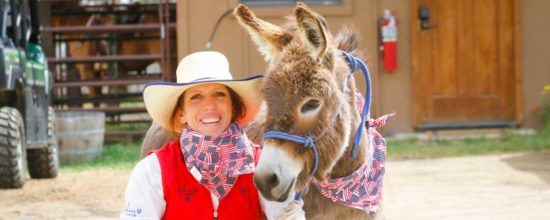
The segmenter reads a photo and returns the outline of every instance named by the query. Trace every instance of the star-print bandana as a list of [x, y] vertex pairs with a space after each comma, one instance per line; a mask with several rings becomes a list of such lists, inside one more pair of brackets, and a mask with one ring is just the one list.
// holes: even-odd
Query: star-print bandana
[[[372, 214], [376, 212], [382, 197], [381, 193], [383, 184], [383, 178], [385, 170], [386, 144], [384, 138], [374, 129], [383, 126], [395, 113], [392, 113], [375, 119], [369, 119], [366, 124], [368, 130], [369, 144], [367, 156], [363, 165], [351, 174], [347, 176], [339, 178], [328, 178], [321, 182], [314, 179], [312, 184], [321, 194], [335, 202], [359, 209]], [[364, 100], [360, 93], [356, 92], [357, 105], [362, 109]]]
[[252, 147], [246, 135], [238, 124], [234, 123], [229, 125], [228, 129], [217, 136], [208, 136], [192, 130], [187, 127], [183, 129], [180, 141], [182, 151], [187, 169], [195, 176], [197, 171], [200, 172], [199, 178], [199, 182], [212, 193], [220, 199], [224, 198], [236, 182], [239, 175], [251, 173], [254, 171], [254, 160]]

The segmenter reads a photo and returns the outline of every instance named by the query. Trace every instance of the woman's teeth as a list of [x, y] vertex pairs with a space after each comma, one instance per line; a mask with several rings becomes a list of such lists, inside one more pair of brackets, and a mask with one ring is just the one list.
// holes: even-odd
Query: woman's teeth
[[202, 119], [201, 122], [205, 124], [209, 124], [219, 122], [220, 120], [220, 118], [204, 118], [206, 119]]

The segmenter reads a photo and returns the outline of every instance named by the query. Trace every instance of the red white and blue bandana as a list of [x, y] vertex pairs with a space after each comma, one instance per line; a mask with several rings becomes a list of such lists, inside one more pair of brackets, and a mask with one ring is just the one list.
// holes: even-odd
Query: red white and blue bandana
[[252, 148], [246, 135], [237, 123], [231, 123], [227, 130], [223, 132], [216, 137], [204, 135], [187, 127], [183, 129], [180, 141], [182, 151], [187, 169], [194, 175], [196, 171], [200, 172], [199, 182], [212, 193], [222, 200], [228, 193], [236, 182], [239, 175], [251, 173], [254, 171], [254, 161]]
[[[333, 201], [355, 208], [360, 209], [371, 214], [376, 212], [379, 204], [382, 198], [383, 177], [385, 172], [386, 144], [384, 138], [374, 129], [383, 126], [395, 113], [392, 113], [375, 119], [369, 119], [367, 122], [369, 144], [367, 157], [363, 165], [351, 174], [347, 176], [339, 178], [328, 178], [321, 182], [314, 179], [312, 183], [315, 188], [322, 194]], [[356, 100], [361, 112], [363, 106], [364, 100], [360, 93], [356, 92]]]

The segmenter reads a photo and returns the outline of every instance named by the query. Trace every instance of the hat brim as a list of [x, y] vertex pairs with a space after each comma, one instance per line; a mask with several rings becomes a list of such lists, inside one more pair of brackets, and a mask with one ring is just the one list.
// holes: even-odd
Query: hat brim
[[241, 125], [245, 125], [255, 117], [259, 111], [261, 106], [262, 100], [259, 90], [260, 85], [263, 75], [257, 75], [240, 79], [226, 80], [204, 80], [187, 83], [157, 82], [150, 83], [146, 85], [143, 91], [143, 97], [146, 109], [153, 121], [165, 128], [171, 130], [172, 117], [173, 111], [181, 94], [187, 89], [200, 84], [215, 83], [226, 85], [238, 94], [246, 110], [245, 115], [236, 121]]

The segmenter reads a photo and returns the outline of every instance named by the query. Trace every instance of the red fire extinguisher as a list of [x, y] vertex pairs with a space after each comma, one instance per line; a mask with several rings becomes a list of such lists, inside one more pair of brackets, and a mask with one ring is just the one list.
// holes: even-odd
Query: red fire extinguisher
[[383, 64], [383, 70], [391, 72], [397, 70], [397, 22], [395, 17], [389, 10], [385, 10], [384, 15], [381, 20], [380, 24], [381, 28], [381, 39], [382, 45], [381, 45]]

